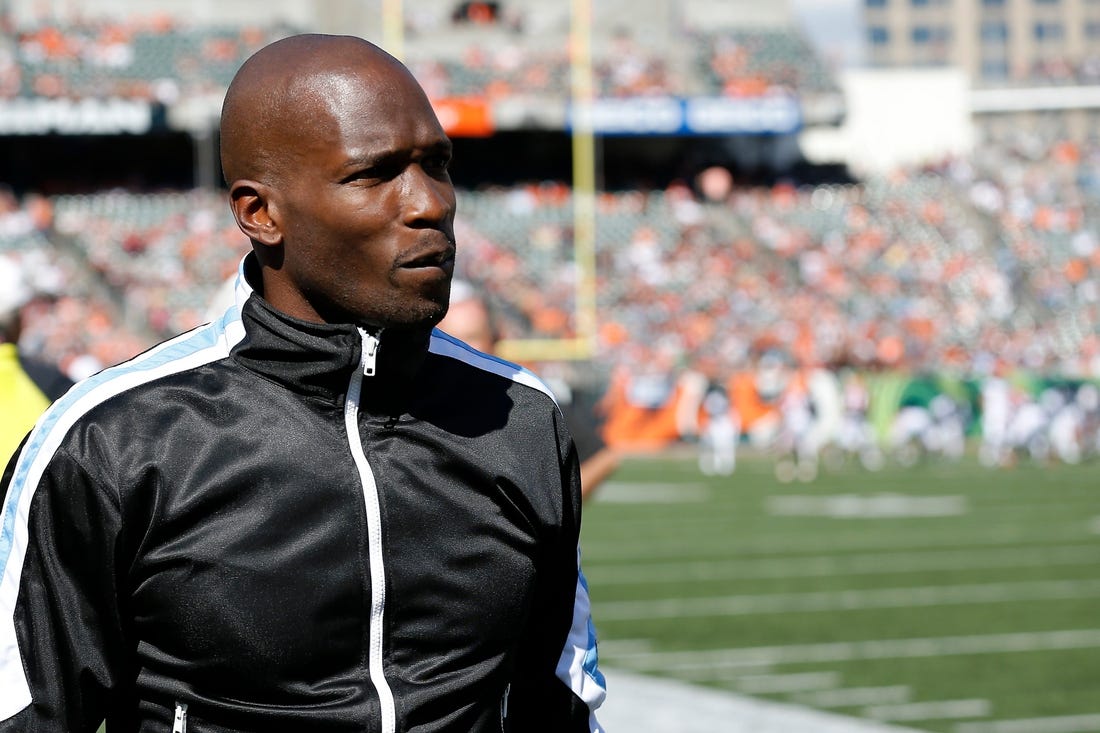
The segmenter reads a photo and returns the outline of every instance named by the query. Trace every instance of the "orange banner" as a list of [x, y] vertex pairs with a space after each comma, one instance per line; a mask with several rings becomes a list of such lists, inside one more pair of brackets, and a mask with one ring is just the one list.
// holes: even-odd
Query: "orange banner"
[[492, 135], [494, 131], [489, 105], [483, 100], [468, 98], [445, 98], [432, 100], [432, 104], [444, 130], [451, 137], [487, 137]]

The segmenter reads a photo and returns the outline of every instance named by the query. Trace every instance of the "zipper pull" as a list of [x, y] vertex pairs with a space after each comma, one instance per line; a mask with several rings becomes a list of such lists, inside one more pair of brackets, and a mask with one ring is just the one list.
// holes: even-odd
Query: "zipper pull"
[[362, 348], [361, 365], [364, 376], [373, 376], [376, 371], [376, 364], [378, 351], [380, 347], [380, 341], [379, 337], [381, 332], [377, 335], [373, 335], [361, 328], [359, 329], [362, 339]]
[[176, 702], [172, 733], [186, 733], [187, 723], [187, 704]]

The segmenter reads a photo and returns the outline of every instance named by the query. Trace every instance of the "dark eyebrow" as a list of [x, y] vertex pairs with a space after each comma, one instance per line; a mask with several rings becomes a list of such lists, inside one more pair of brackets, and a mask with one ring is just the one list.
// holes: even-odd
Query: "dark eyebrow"
[[384, 150], [376, 152], [368, 152], [352, 156], [348, 158], [341, 164], [340, 169], [341, 172], [362, 170], [368, 168], [388, 163], [406, 157], [406, 152], [398, 150]]
[[349, 175], [356, 172], [376, 167], [383, 167], [388, 165], [406, 161], [418, 152], [425, 154], [434, 154], [445, 153], [449, 155], [453, 153], [453, 143], [448, 137], [433, 142], [423, 147], [417, 147], [409, 149], [397, 149], [381, 150], [377, 152], [364, 152], [348, 158], [339, 168], [340, 175]]
[[439, 153], [443, 152], [449, 154], [453, 152], [453, 142], [449, 139], [442, 139], [423, 148], [424, 152], [429, 153]]
[[364, 151], [363, 153], [353, 155], [345, 159], [339, 167], [334, 170], [333, 180], [343, 184], [355, 179], [364, 174], [378, 174], [386, 178], [384, 171], [396, 169], [406, 164], [408, 160], [408, 155], [405, 151], [393, 150], [384, 150], [376, 152]]

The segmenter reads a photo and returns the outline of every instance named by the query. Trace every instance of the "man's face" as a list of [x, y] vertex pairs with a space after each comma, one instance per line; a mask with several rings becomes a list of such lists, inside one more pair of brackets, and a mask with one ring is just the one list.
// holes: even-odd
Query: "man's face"
[[436, 324], [446, 311], [454, 262], [455, 195], [448, 171], [452, 147], [423, 92], [408, 75], [374, 67], [363, 70], [353, 64], [339, 74], [311, 81], [308, 91], [320, 112], [303, 120], [269, 204], [283, 232], [282, 259], [268, 297], [275, 307], [304, 320], [353, 323], [375, 327], [424, 327]]

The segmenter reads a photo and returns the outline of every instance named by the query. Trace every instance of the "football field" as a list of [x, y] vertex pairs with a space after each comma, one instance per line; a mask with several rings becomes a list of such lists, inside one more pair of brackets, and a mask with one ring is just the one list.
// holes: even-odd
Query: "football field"
[[990, 471], [969, 458], [958, 464], [928, 464], [870, 472], [855, 467], [824, 471], [813, 482], [778, 483], [768, 459], [741, 459], [732, 477], [704, 477], [689, 453], [675, 457], [630, 459], [585, 509], [582, 547], [604, 667], [666, 678], [918, 730], [951, 733], [1084, 733], [1100, 731], [1100, 464], [1035, 466]]

